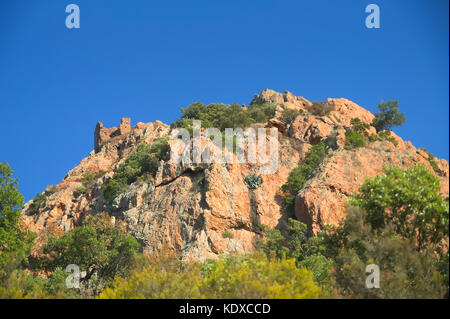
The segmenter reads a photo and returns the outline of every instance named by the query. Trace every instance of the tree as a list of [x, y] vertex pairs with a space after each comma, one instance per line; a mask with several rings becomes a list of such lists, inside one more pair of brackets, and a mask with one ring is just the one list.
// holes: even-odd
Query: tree
[[81, 271], [86, 271], [86, 276], [80, 280], [88, 281], [95, 274], [104, 282], [113, 279], [115, 276], [127, 274], [131, 258], [137, 253], [140, 246], [136, 239], [125, 234], [110, 223], [109, 219], [92, 216], [81, 226], [73, 229], [59, 238], [51, 237], [43, 249], [45, 256], [39, 261], [43, 268], [48, 271], [54, 271], [59, 267], [64, 269], [70, 264], [75, 264], [79, 267]]
[[[347, 213], [346, 219], [332, 232], [328, 236], [327, 240], [330, 256], [334, 260], [335, 266], [334, 276], [342, 296], [353, 298], [443, 298], [446, 292], [446, 279], [440, 269], [440, 263], [433, 250], [428, 244], [419, 251], [413, 241], [400, 236], [395, 232], [395, 228], [391, 223], [387, 223], [382, 229], [374, 229], [368, 220], [366, 212], [359, 208], [350, 207]], [[366, 285], [366, 267], [371, 264], [376, 264], [379, 268], [380, 287], [376, 289], [368, 289]]]
[[24, 201], [23, 197], [17, 189], [18, 185], [18, 179], [11, 176], [13, 172], [10, 166], [6, 163], [0, 163], [0, 275], [7, 275], [13, 269], [19, 265], [25, 263], [28, 256], [35, 237], [34, 233], [27, 231], [21, 223], [21, 211]]
[[379, 104], [378, 108], [381, 112], [374, 113], [375, 117], [372, 123], [372, 125], [376, 128], [377, 132], [384, 130], [390, 130], [394, 126], [398, 126], [402, 125], [405, 120], [404, 113], [399, 113], [399, 106], [397, 101], [390, 100], [385, 103]]
[[[422, 166], [415, 166], [404, 169], [393, 167], [384, 167], [384, 174], [376, 177], [367, 179], [349, 202], [353, 207], [349, 208], [345, 220], [336, 228], [329, 229], [322, 235], [326, 251], [325, 255], [335, 261], [335, 277], [343, 295], [351, 297], [374, 298], [441, 298], [448, 293], [448, 244], [449, 202], [439, 194], [440, 186], [439, 179]], [[365, 267], [371, 263], [380, 266], [381, 289], [368, 289], [365, 285]]]
[[[262, 118], [263, 114], [254, 114], [256, 107], [252, 107], [252, 112], [248, 112], [238, 104], [236, 103], [229, 105], [213, 103], [206, 106], [200, 102], [196, 102], [191, 104], [186, 108], [181, 109], [183, 116], [175, 122], [176, 127], [182, 127], [192, 131], [193, 127], [193, 120], [201, 120], [201, 126], [207, 128], [217, 128], [223, 131], [227, 128], [240, 128], [245, 129], [255, 121], [252, 115], [258, 118], [256, 120], [263, 120]], [[271, 116], [276, 110], [271, 106], [261, 106], [259, 110], [263, 110], [264, 116]]]
[[444, 249], [443, 241], [448, 238], [449, 230], [449, 203], [439, 194], [440, 186], [440, 181], [423, 166], [419, 165], [404, 169], [392, 166], [384, 168], [384, 174], [367, 180], [360, 186], [359, 191], [350, 203], [367, 211], [367, 219], [373, 229], [382, 229], [390, 222], [393, 226], [397, 234], [405, 238], [416, 241], [419, 250], [429, 242], [437, 246], [440, 250]]

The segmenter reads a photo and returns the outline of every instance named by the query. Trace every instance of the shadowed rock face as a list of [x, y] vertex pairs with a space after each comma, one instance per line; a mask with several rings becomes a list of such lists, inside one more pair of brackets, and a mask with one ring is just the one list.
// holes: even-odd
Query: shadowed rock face
[[[345, 127], [350, 127], [350, 120], [357, 117], [364, 123], [371, 123], [374, 115], [347, 99], [327, 99], [326, 104], [334, 107], [327, 116], [314, 116], [307, 111], [311, 103], [302, 97], [296, 97], [289, 92], [283, 94], [267, 89], [254, 97], [252, 103], [273, 103], [277, 105], [275, 116], [266, 123], [258, 126], [275, 127], [279, 129], [279, 147], [278, 170], [275, 174], [262, 175], [262, 184], [255, 189], [249, 189], [244, 182], [244, 176], [258, 173], [258, 165], [246, 163], [220, 164], [177, 165], [171, 162], [161, 162], [155, 179], [135, 182], [110, 205], [103, 198], [102, 187], [114, 174], [114, 170], [136, 147], [138, 143], [152, 144], [154, 140], [169, 135], [170, 127], [158, 121], [154, 123], [139, 123], [134, 127], [130, 127], [130, 119], [123, 119], [118, 128], [105, 128], [99, 121], [94, 133], [94, 150], [55, 187], [46, 189], [47, 199], [36, 214], [24, 218], [29, 228], [38, 233], [35, 253], [51, 233], [60, 234], [82, 224], [89, 215], [106, 214], [118, 225], [124, 228], [142, 243], [144, 252], [151, 254], [164, 246], [180, 253], [183, 258], [204, 260], [228, 252], [251, 252], [261, 237], [261, 224], [273, 227], [283, 227], [287, 218], [281, 186], [285, 183], [291, 170], [301, 163], [310, 147], [326, 139], [333, 141], [333, 150], [308, 180], [295, 198], [295, 215], [315, 232], [320, 231], [325, 224], [336, 224], [344, 216], [346, 203], [351, 193], [357, 190], [366, 177], [373, 177], [382, 173], [383, 164], [392, 164], [404, 167], [421, 164], [438, 176], [442, 184], [441, 193], [448, 197], [449, 166], [447, 161], [435, 159], [440, 171], [435, 173], [428, 160], [428, 155], [394, 134], [397, 146], [387, 141], [378, 141], [370, 143], [364, 148], [345, 150]], [[85, 173], [100, 173], [83, 194], [75, 194]], [[303, 111], [290, 125], [284, 124], [280, 118], [283, 110], [288, 108]], [[24, 206], [24, 215], [29, 212], [31, 201]], [[232, 236], [223, 236], [224, 231]], [[372, 126], [369, 131], [376, 132]]]

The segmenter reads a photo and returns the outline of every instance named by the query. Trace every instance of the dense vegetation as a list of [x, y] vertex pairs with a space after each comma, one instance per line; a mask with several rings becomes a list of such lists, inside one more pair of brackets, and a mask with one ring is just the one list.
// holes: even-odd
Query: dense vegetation
[[[366, 180], [353, 197], [345, 219], [336, 227], [324, 225], [324, 231], [316, 236], [309, 236], [306, 225], [292, 219], [288, 222], [287, 230], [284, 235], [278, 230], [266, 229], [266, 240], [260, 248], [269, 256], [280, 258], [284, 256], [296, 259], [299, 266], [304, 266], [313, 272], [316, 283], [322, 286], [325, 290], [343, 297], [358, 298], [441, 298], [448, 295], [449, 261], [448, 247], [449, 215], [449, 201], [438, 194], [440, 186], [439, 180], [421, 165], [405, 169], [386, 167], [383, 175]], [[365, 267], [370, 264], [379, 265], [382, 284], [379, 289], [367, 289], [365, 285]]]
[[218, 260], [207, 260], [204, 264], [196, 263], [182, 263], [174, 257], [160, 260], [145, 260], [144, 265], [133, 271], [128, 278], [118, 278], [105, 290], [100, 294], [100, 298], [303, 298], [317, 298], [321, 296], [322, 290], [313, 280], [313, 274], [305, 268], [297, 268], [294, 259], [269, 260], [262, 254], [255, 253], [251, 255], [241, 256], [224, 255]]
[[51, 237], [43, 249], [44, 257], [40, 258], [38, 264], [39, 268], [52, 272], [59, 268], [63, 269], [70, 264], [76, 264], [82, 269], [86, 269], [86, 276], [80, 279], [88, 282], [95, 273], [98, 287], [119, 275], [123, 276], [127, 274], [130, 260], [138, 251], [140, 246], [136, 239], [130, 236], [126, 236], [120, 229], [113, 227], [110, 221], [106, 218], [101, 218], [94, 216], [88, 219], [82, 226], [73, 229], [59, 238], [55, 237]]
[[368, 142], [381, 141], [388, 141], [397, 146], [397, 142], [394, 137], [391, 136], [391, 130], [386, 130], [378, 131], [376, 135], [373, 133], [369, 135], [369, 131], [370, 125], [362, 122], [359, 118], [352, 118], [351, 121], [351, 127], [346, 127], [346, 138], [344, 148], [350, 150], [356, 148], [365, 147]]
[[21, 215], [21, 209], [24, 201], [23, 197], [17, 189], [18, 185], [18, 180], [12, 177], [12, 170], [8, 164], [0, 162], [0, 279], [7, 275], [9, 271], [24, 264], [29, 253], [35, 235], [26, 230], [20, 221]]
[[294, 201], [295, 197], [313, 171], [315, 170], [326, 156], [326, 148], [324, 143], [321, 142], [311, 147], [311, 148], [306, 155], [304, 162], [297, 167], [293, 170], [291, 172], [286, 183], [282, 187], [282, 189], [285, 194], [285, 201], [288, 206], [292, 208]]
[[221, 131], [223, 131], [227, 128], [240, 128], [245, 129], [254, 123], [261, 123], [266, 122], [269, 118], [274, 117], [276, 106], [272, 104], [267, 104], [261, 105], [255, 104], [251, 104], [247, 109], [236, 103], [230, 105], [213, 103], [206, 106], [200, 102], [191, 103], [187, 108], [181, 108], [182, 117], [172, 124], [172, 127], [178, 127], [185, 128], [189, 130], [193, 130], [193, 120], [201, 120], [202, 127], [213, 128], [217, 128]]

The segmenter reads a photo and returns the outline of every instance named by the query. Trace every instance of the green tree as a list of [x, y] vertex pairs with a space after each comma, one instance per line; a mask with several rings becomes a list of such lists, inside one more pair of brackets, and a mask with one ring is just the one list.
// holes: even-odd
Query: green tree
[[398, 126], [402, 125], [405, 120], [404, 113], [399, 113], [399, 108], [398, 101], [390, 100], [385, 103], [379, 104], [378, 108], [381, 112], [374, 113], [375, 117], [372, 123], [372, 125], [376, 128], [377, 132], [384, 130], [390, 130], [394, 126]]
[[244, 129], [256, 121], [252, 116], [254, 116], [257, 121], [262, 120], [262, 116], [269, 116], [274, 113], [275, 109], [270, 106], [252, 107], [250, 112], [246, 110], [236, 103], [229, 105], [213, 103], [206, 106], [200, 102], [196, 102], [191, 104], [186, 108], [181, 109], [183, 116], [175, 122], [175, 127], [182, 127], [192, 131], [193, 127], [193, 120], [201, 120], [201, 126], [206, 128], [213, 127], [223, 131], [227, 128], [240, 128]]
[[112, 279], [116, 276], [122, 276], [126, 275], [129, 268], [130, 261], [137, 252], [140, 246], [135, 238], [126, 235], [117, 228], [113, 226], [107, 218], [101, 218], [96, 216], [92, 216], [81, 226], [73, 229], [66, 233], [61, 238], [51, 237], [43, 249], [45, 256], [40, 260], [40, 264], [46, 271], [55, 271], [58, 267], [64, 269], [70, 264], [77, 264], [81, 271], [86, 271], [86, 275], [82, 280], [87, 281], [96, 273], [98, 278], [104, 282]]
[[[359, 208], [350, 207], [345, 220], [335, 229], [327, 235], [325, 240], [328, 244], [330, 257], [334, 260], [334, 276], [341, 295], [345, 297], [356, 298], [443, 298], [446, 292], [445, 278], [439, 269], [440, 263], [432, 248], [424, 246], [419, 252], [415, 243], [407, 238], [403, 238], [395, 233], [395, 228], [390, 222], [381, 228], [373, 228], [365, 211]], [[370, 264], [377, 264], [380, 270], [380, 289], [367, 289], [366, 284], [366, 267]]]
[[273, 117], [275, 114], [276, 109], [276, 105], [272, 104], [265, 104], [261, 105], [257, 104], [252, 104], [248, 107], [247, 111], [252, 119], [257, 123], [262, 123]]
[[384, 174], [373, 178], [367, 179], [359, 189], [359, 193], [354, 196], [351, 204], [362, 208], [367, 211], [367, 219], [373, 229], [383, 229], [389, 222], [393, 225], [397, 234], [405, 238], [416, 241], [419, 250], [428, 243], [436, 245], [442, 252], [444, 239], [449, 237], [449, 203], [439, 194], [440, 186], [440, 181], [423, 166], [419, 165], [404, 169], [392, 166], [384, 168]]
[[18, 179], [11, 176], [13, 172], [10, 166], [6, 163], [0, 163], [0, 275], [6, 275], [19, 265], [25, 263], [29, 254], [35, 235], [34, 233], [27, 231], [21, 223], [21, 211], [24, 201], [23, 197], [17, 189], [18, 185]]

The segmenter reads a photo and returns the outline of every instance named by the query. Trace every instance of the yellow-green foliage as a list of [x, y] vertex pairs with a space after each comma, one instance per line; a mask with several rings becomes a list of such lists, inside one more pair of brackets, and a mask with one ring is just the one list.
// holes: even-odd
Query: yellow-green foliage
[[202, 266], [197, 263], [187, 263], [167, 262], [148, 265], [140, 269], [134, 270], [127, 279], [116, 278], [110, 286], [102, 292], [99, 298], [234, 298], [319, 298], [322, 292], [320, 287], [315, 284], [312, 273], [304, 268], [296, 268], [295, 259], [270, 260], [262, 253], [245, 256], [223, 256], [218, 260], [208, 260]]
[[275, 299], [284, 298], [307, 299], [320, 297], [321, 293], [321, 288], [316, 285], [313, 278], [313, 274], [305, 268], [297, 268], [294, 259], [268, 260], [266, 256], [262, 254], [256, 254], [249, 256], [225, 256], [217, 261], [206, 262], [203, 268], [204, 280], [203, 284], [208, 298], [252, 298]]
[[137, 299], [192, 298], [200, 298], [199, 288], [200, 278], [198, 278], [198, 273], [193, 272], [189, 274], [187, 271], [180, 272], [166, 271], [162, 271], [154, 267], [144, 269], [140, 272], [133, 273], [129, 279], [117, 278], [113, 283], [112, 287], [104, 290], [100, 297], [102, 299]]
[[[43, 290], [38, 283], [39, 282], [34, 281], [32, 276], [21, 271], [14, 270], [8, 278], [4, 279], [0, 286], [0, 299], [47, 299], [53, 297]], [[54, 298], [59, 296], [53, 296]]]

